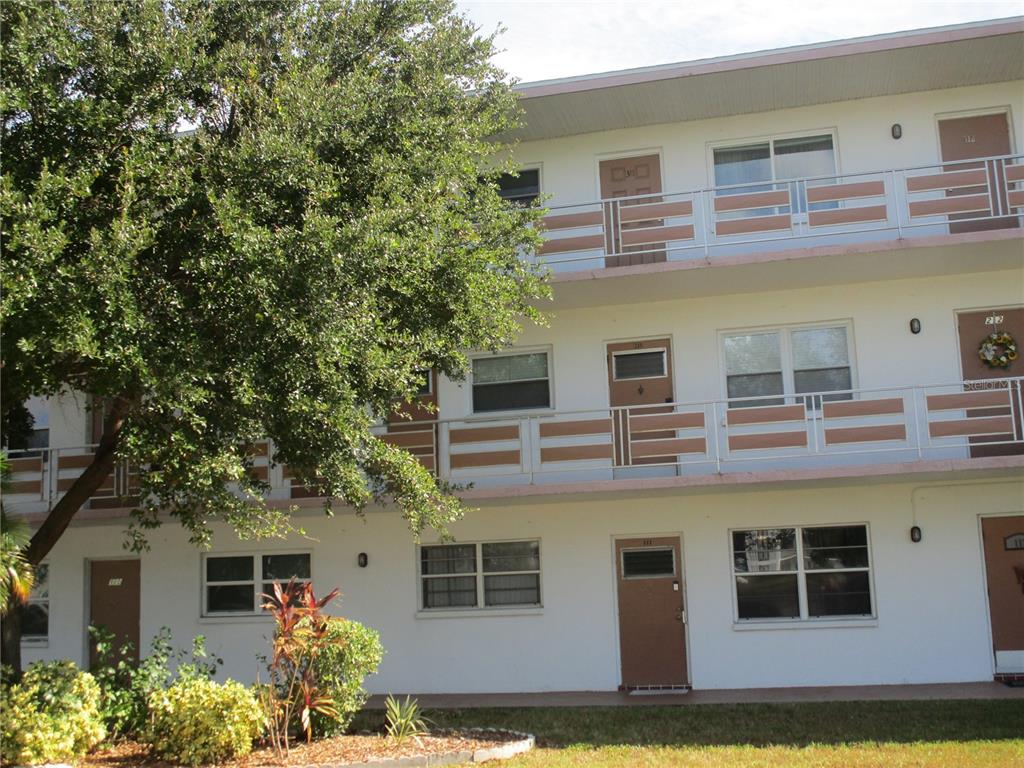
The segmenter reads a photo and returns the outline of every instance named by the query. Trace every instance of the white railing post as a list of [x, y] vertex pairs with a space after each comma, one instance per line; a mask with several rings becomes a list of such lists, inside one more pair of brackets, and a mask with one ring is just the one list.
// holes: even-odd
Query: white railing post
[[[912, 387], [910, 393], [912, 404], [915, 441], [917, 447], [918, 459], [923, 458], [923, 452], [921, 422], [921, 416], [919, 406], [919, 395], [927, 398], [926, 389], [918, 387]], [[927, 403], [925, 409], [925, 427], [927, 430]]]

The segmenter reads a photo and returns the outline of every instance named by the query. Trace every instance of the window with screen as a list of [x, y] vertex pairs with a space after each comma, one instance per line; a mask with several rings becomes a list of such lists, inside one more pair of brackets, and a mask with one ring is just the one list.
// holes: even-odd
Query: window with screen
[[421, 546], [420, 552], [421, 609], [428, 610], [516, 607], [535, 607], [541, 605], [540, 586], [540, 544], [535, 540], [491, 542]]
[[472, 362], [473, 377], [472, 385], [473, 412], [484, 412], [544, 408], [551, 406], [548, 352], [522, 354], [498, 355], [474, 358]]
[[646, 378], [658, 378], [666, 376], [666, 350], [645, 350], [634, 352], [619, 352], [613, 353], [613, 374], [615, 380]]
[[47, 641], [49, 637], [49, 567], [48, 563], [42, 563], [34, 569], [34, 581], [27, 601], [21, 608], [21, 624], [22, 642], [31, 643], [39, 643]]
[[273, 594], [274, 583], [286, 584], [293, 579], [300, 584], [311, 580], [311, 557], [309, 553], [278, 553], [274, 552], [238, 555], [205, 555], [203, 566], [204, 596], [204, 615], [245, 614], [258, 614], [264, 601], [260, 594]]
[[506, 200], [522, 206], [528, 206], [540, 196], [540, 169], [522, 169], [516, 174], [502, 174], [498, 180], [499, 195]]
[[671, 547], [649, 547], [651, 548], [627, 549], [622, 550], [622, 571], [624, 579], [671, 577], [675, 576], [675, 550]]
[[732, 531], [732, 549], [737, 619], [741, 621], [758, 620], [808, 620], [834, 618], [868, 617], [873, 615], [867, 526], [863, 525], [829, 525]]

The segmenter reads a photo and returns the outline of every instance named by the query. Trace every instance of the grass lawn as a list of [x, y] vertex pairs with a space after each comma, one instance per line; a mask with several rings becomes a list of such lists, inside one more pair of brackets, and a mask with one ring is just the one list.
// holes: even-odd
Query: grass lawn
[[[976, 766], [998, 768], [1024, 767], [1024, 700], [970, 701], [853, 702], [783, 704], [708, 705], [671, 707], [545, 708], [434, 710], [426, 715], [438, 727], [490, 726], [531, 732], [537, 737], [538, 749], [501, 765], [511, 768], [546, 766], [642, 767], [695, 766], [713, 768], [743, 766], [832, 768], [858, 766], [885, 768]], [[383, 713], [365, 712], [354, 724], [355, 729], [379, 727]]]

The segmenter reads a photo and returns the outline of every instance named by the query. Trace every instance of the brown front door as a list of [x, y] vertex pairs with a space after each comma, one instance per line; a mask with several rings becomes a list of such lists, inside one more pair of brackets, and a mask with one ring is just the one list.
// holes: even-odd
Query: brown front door
[[1024, 675], [1024, 515], [982, 518], [982, 530], [985, 558], [986, 576], [991, 625], [997, 672], [1012, 672]]
[[636, 246], [623, 246], [620, 241], [619, 229], [658, 227], [661, 221], [649, 221], [621, 224], [618, 215], [618, 206], [655, 203], [662, 199], [657, 194], [662, 192], [659, 155], [634, 157], [602, 161], [599, 165], [601, 196], [604, 200], [642, 195], [650, 196], [631, 199], [620, 204], [610, 203], [605, 204], [606, 254], [616, 254], [606, 257], [606, 267], [626, 266], [666, 261], [665, 243]]
[[675, 537], [617, 539], [615, 543], [622, 687], [627, 689], [641, 687], [682, 686], [688, 684], [685, 631], [686, 622], [680, 539]]
[[[978, 353], [980, 344], [990, 333], [1006, 331], [1020, 344], [1024, 339], [1024, 307], [957, 313], [957, 320], [961, 360], [962, 377], [965, 381], [982, 382], [987, 379], [1000, 379], [1024, 375], [1024, 357], [1010, 363], [1008, 368], [991, 368], [982, 361]], [[985, 446], [985, 443], [997, 443], [1013, 440], [1015, 435], [1008, 434], [971, 438], [971, 457], [1024, 454], [1024, 443]], [[966, 416], [977, 418], [1003, 416], [1011, 411], [1005, 407], [969, 409]], [[1018, 436], [1024, 435], [1021, 429], [1021, 415], [1015, 391], [1011, 393], [1014, 403], [1013, 409]], [[996, 383], [989, 385], [975, 383], [967, 386], [971, 389], [989, 386], [1002, 388], [1006, 384]]]
[[611, 343], [607, 345], [607, 357], [610, 403], [613, 410], [615, 457], [616, 466], [672, 462], [675, 458], [658, 456], [638, 457], [632, 456], [631, 443], [633, 439], [670, 439], [676, 436], [672, 431], [649, 432], [630, 436], [629, 415], [647, 415], [671, 412], [671, 406], [662, 407], [628, 408], [632, 406], [650, 406], [673, 402], [671, 341], [667, 338], [649, 340]]
[[[99, 560], [90, 562], [89, 587], [90, 592], [89, 609], [89, 623], [94, 626], [104, 627], [113, 633], [119, 646], [130, 642], [132, 649], [131, 657], [138, 661], [139, 657], [140, 623], [140, 560]], [[90, 665], [96, 663], [95, 648], [90, 643]]]
[[[939, 120], [940, 149], [943, 161], [950, 162], [1008, 155], [1011, 151], [1008, 119], [1005, 113]], [[966, 187], [949, 190], [947, 196], [971, 195], [988, 193], [990, 197], [990, 214], [994, 216], [1009, 212], [1006, 196], [1006, 186], [1002, 168], [999, 163], [990, 161], [973, 164], [960, 163], [946, 167], [944, 171], [953, 171], [987, 167], [989, 174], [989, 186]], [[1016, 217], [996, 218], [960, 223], [952, 223], [958, 218], [974, 218], [987, 215], [982, 211], [968, 214], [950, 214], [950, 233], [956, 233], [988, 230], [1019, 226]]]

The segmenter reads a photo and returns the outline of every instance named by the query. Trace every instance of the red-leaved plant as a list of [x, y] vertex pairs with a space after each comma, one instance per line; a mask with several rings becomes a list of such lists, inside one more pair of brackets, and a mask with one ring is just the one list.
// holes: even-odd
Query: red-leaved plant
[[297, 583], [293, 578], [285, 586], [275, 582], [273, 594], [261, 594], [265, 601], [263, 607], [274, 619], [273, 653], [269, 663], [269, 682], [260, 688], [260, 698], [266, 712], [270, 742], [280, 756], [288, 755], [290, 730], [297, 725], [310, 741], [312, 737], [311, 715], [315, 712], [330, 717], [337, 717], [333, 699], [321, 692], [315, 669], [315, 659], [331, 642], [328, 637], [328, 617], [322, 609], [340, 594], [337, 588], [318, 600], [310, 583]]

